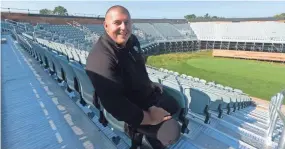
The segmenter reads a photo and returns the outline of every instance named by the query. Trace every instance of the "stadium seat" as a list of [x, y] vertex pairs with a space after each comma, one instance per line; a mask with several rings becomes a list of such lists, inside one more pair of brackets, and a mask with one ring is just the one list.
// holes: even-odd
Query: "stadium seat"
[[182, 35], [176, 28], [176, 27], [169, 23], [153, 23], [152, 25], [167, 39], [169, 40], [178, 39], [185, 39], [185, 36]]
[[63, 73], [64, 78], [61, 79], [64, 80], [66, 82], [67, 86], [67, 91], [70, 92], [72, 91], [70, 90], [76, 90], [75, 87], [75, 83], [74, 79], [76, 76], [72, 68], [68, 63], [69, 63], [69, 58], [65, 55], [59, 55], [55, 57], [59, 60], [58, 61], [61, 65], [63, 70], [62, 75]]
[[134, 27], [139, 29], [143, 31], [148, 35], [152, 37], [154, 37], [155, 40], [162, 40], [166, 38], [162, 36], [154, 27], [155, 26], [153, 26], [149, 23], [134, 23], [133, 25]]
[[91, 106], [93, 106], [93, 98], [95, 89], [94, 88], [88, 76], [85, 71], [84, 66], [83, 66], [76, 61], [73, 61], [73, 60], [69, 62], [69, 66], [70, 64], [72, 68], [75, 73], [76, 77], [75, 80], [76, 80], [78, 84], [78, 88], [77, 91], [79, 94], [81, 99], [80, 100], [81, 103], [84, 107], [86, 104], [86, 103]]
[[63, 75], [61, 69], [62, 71], [62, 65], [61, 65], [56, 57], [60, 54], [59, 53], [53, 50], [49, 51], [46, 52], [50, 55], [50, 56], [54, 66], [53, 71], [55, 72], [59, 82], [59, 84], [62, 79], [63, 81], [63, 77], [62, 77]]
[[[180, 108], [179, 109], [173, 116], [173, 118], [177, 120], [180, 124], [182, 128], [181, 131], [181, 133], [188, 133], [189, 131], [187, 127], [189, 122], [188, 118], [186, 116], [188, 112], [187, 103], [187, 102], [184, 97], [183, 94], [167, 86], [163, 86], [163, 91], [173, 97], [178, 103]], [[103, 111], [105, 117], [108, 122], [108, 125], [114, 129], [121, 132], [121, 133], [125, 133], [124, 131], [124, 127], [125, 123], [121, 121], [119, 121], [115, 118], [109, 113], [104, 109], [104, 113]], [[139, 144], [132, 144], [132, 146], [136, 146]], [[132, 142], [134, 143], [134, 139]]]

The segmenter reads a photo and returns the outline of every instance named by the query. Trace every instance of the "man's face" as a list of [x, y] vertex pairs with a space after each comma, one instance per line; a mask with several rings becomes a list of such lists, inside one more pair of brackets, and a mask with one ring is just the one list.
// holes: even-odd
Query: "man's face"
[[109, 12], [105, 19], [104, 26], [107, 33], [117, 44], [121, 45], [125, 45], [129, 38], [131, 34], [132, 30], [131, 25], [131, 21], [129, 15], [121, 10], [116, 9]]

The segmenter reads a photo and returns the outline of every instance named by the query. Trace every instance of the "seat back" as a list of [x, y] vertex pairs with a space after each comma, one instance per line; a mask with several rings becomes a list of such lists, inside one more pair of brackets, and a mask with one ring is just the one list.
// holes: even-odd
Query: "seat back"
[[59, 55], [57, 58], [59, 63], [60, 63], [65, 73], [65, 77], [67, 82], [66, 82], [70, 89], [75, 90], [74, 83], [75, 73], [72, 68], [71, 65], [68, 64], [69, 62], [67, 58], [65, 56]]
[[173, 115], [173, 118], [177, 120], [180, 120], [179, 117], [182, 113], [183, 116], [186, 116], [188, 111], [187, 100], [181, 92], [175, 89], [171, 88], [167, 86], [163, 86], [163, 88], [164, 92], [170, 96], [171, 96], [175, 99], [179, 106], [179, 110]]
[[204, 110], [207, 105], [209, 106], [211, 100], [209, 96], [200, 90], [195, 88], [191, 88], [190, 90], [190, 94], [191, 98], [190, 108], [192, 112], [200, 114], [204, 114]]
[[95, 89], [94, 88], [90, 79], [86, 73], [85, 69], [84, 67], [86, 66], [81, 66], [78, 62], [74, 61], [70, 61], [69, 63], [71, 66], [75, 74], [78, 79], [80, 85], [80, 89], [82, 96], [85, 102], [92, 106], [93, 106], [93, 97]]

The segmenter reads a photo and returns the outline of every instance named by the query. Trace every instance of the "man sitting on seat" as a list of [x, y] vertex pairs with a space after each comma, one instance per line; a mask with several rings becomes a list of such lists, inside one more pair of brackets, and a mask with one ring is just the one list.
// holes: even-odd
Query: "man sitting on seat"
[[87, 59], [86, 71], [104, 108], [115, 118], [120, 121], [124, 121], [130, 127], [145, 135], [148, 141], [154, 149], [165, 148], [167, 145], [175, 143], [179, 138], [180, 134], [180, 127], [177, 121], [171, 118], [173, 114], [175, 114], [179, 107], [175, 99], [164, 93], [162, 85], [152, 82], [148, 76], [145, 65], [145, 60], [142, 54], [140, 44], [136, 36], [132, 34], [132, 24], [131, 17], [127, 9], [118, 5], [110, 7], [106, 13], [104, 24], [105, 32], [94, 45]]

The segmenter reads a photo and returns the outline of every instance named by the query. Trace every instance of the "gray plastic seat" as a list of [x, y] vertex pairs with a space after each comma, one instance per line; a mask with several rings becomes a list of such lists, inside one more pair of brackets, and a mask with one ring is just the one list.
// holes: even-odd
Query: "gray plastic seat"
[[81, 93], [81, 96], [86, 103], [92, 106], [94, 106], [93, 103], [93, 98], [95, 89], [94, 88], [91, 82], [91, 81], [86, 73], [85, 69], [83, 68], [85, 67], [84, 65], [80, 65], [78, 62], [74, 61], [70, 61], [69, 64], [70, 64], [72, 68], [75, 73], [77, 80], [79, 84], [79, 93]]
[[32, 57], [33, 55], [35, 59], [38, 60], [39, 60], [39, 54], [35, 47], [35, 46], [31, 41], [30, 45], [31, 43], [31, 49], [30, 49], [32, 52]]
[[71, 90], [75, 90], [75, 84], [74, 79], [76, 76], [74, 71], [70, 65], [69, 66], [69, 61], [66, 56], [62, 55], [58, 55], [56, 58], [58, 59], [58, 61], [61, 65], [64, 72], [65, 77], [67, 85]]
[[58, 78], [62, 80], [63, 80], [62, 73], [61, 68], [62, 70], [62, 66], [61, 65], [56, 58], [58, 55], [58, 53], [57, 52], [52, 50], [48, 50], [47, 48], [44, 48], [39, 45], [38, 45], [36, 46], [35, 46], [34, 50], [37, 51], [42, 51], [39, 53], [44, 53], [44, 54], [47, 58], [48, 59], [48, 63], [49, 69], [53, 72], [55, 72]]
[[56, 57], [58, 56], [58, 53], [54, 51], [48, 51], [46, 52], [50, 53], [51, 59], [55, 68], [52, 68], [55, 70], [53, 70], [56, 74], [59, 79], [62, 80], [63, 80], [63, 76], [62, 78], [63, 75], [61, 69], [62, 71], [62, 65], [61, 65]]
[[235, 98], [234, 98], [231, 96], [226, 94], [220, 93], [214, 93], [220, 96], [221, 98], [222, 103], [221, 101], [221, 107], [222, 109], [226, 109], [226, 113], [229, 114], [230, 114], [231, 111], [235, 111], [234, 109], [232, 110], [230, 109], [233, 108], [234, 108], [234, 103], [236, 102]]
[[42, 47], [42, 46], [38, 44], [34, 44], [35, 51], [38, 51], [40, 58], [44, 66], [48, 66], [48, 64], [46, 60], [47, 57], [45, 53], [45, 49], [46, 50], [48, 49], [46, 47]]
[[[182, 126], [182, 133], [188, 133], [189, 130], [187, 128], [189, 120], [186, 117], [186, 116], [188, 112], [187, 103], [182, 93], [176, 90], [166, 86], [163, 86], [163, 92], [170, 95], [171, 96], [176, 100], [180, 108], [179, 109], [173, 116], [173, 118], [179, 121]], [[114, 129], [122, 133], [124, 133], [124, 127], [125, 123], [123, 121], [119, 121], [115, 118], [109, 113], [104, 109], [103, 108], [103, 113], [108, 122], [108, 125]]]
[[211, 97], [207, 94], [200, 90], [196, 88], [190, 88], [190, 92], [191, 102], [189, 106], [192, 112], [197, 113], [202, 115], [206, 115], [205, 119], [205, 123], [209, 123], [210, 115], [208, 111], [210, 107], [211, 103]]
[[[68, 91], [75, 90], [75, 84], [74, 82], [75, 74], [70, 65], [68, 64], [69, 62], [68, 58], [64, 55], [55, 54], [55, 53], [46, 52], [48, 49], [45, 47], [43, 47], [44, 45], [35, 44], [36, 51], [38, 51], [41, 58], [45, 66], [50, 66], [50, 62], [49, 64], [45, 59], [45, 56], [48, 61], [50, 60], [48, 58], [52, 56], [53, 62], [58, 66], [55, 66], [55, 68], [58, 78], [62, 79], [60, 80], [65, 80], [67, 84], [68, 90]], [[66, 78], [63, 78], [64, 77]]]
[[44, 53], [45, 51], [45, 55], [48, 61], [48, 65], [49, 67], [48, 68], [53, 72], [57, 71], [55, 69], [55, 62], [53, 60], [51, 51], [49, 49], [45, 49]]

